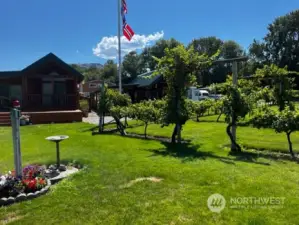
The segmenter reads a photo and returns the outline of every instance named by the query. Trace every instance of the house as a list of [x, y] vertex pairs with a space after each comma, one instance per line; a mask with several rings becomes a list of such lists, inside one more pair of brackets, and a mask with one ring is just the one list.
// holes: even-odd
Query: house
[[[162, 75], [155, 75], [154, 76], [153, 71], [139, 75], [134, 79], [124, 83], [122, 86], [123, 88], [123, 92], [128, 94], [131, 98], [133, 103], [143, 101], [141, 100], [158, 99], [164, 97], [167, 85]], [[118, 88], [118, 86], [114, 86], [111, 88]]]
[[[12, 71], [0, 72], [0, 97], [12, 100], [18, 99], [20, 101], [22, 114], [29, 115], [34, 124], [40, 123], [63, 122], [82, 121], [82, 113], [79, 109], [79, 97], [78, 86], [83, 80], [84, 76], [52, 53], [50, 53], [22, 70], [18, 71]], [[7, 118], [8, 110], [2, 101], [0, 104], [0, 124], [9, 123], [9, 121], [3, 121], [3, 118]]]
[[80, 95], [84, 97], [90, 97], [90, 94], [95, 92], [99, 90], [102, 86], [103, 85], [103, 81], [97, 80], [94, 80], [85, 82], [83, 81], [80, 85]]

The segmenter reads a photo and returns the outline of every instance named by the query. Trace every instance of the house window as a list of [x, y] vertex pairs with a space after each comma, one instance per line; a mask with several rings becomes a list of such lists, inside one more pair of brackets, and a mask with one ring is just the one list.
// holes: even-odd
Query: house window
[[89, 88], [99, 88], [99, 84], [95, 83], [89, 83]]

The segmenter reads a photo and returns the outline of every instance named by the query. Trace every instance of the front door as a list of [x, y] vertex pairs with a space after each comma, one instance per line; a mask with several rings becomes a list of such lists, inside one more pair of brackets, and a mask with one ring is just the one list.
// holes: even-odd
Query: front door
[[54, 92], [55, 106], [62, 107], [66, 105], [66, 83], [64, 82], [55, 81], [54, 84]]
[[53, 103], [53, 86], [51, 82], [43, 82], [42, 85], [42, 102], [43, 106], [48, 107], [52, 107]]

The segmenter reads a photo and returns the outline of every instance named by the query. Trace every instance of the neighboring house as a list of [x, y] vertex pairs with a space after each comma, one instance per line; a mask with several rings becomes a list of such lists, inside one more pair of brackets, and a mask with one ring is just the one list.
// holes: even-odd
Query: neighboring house
[[90, 97], [90, 94], [94, 92], [99, 91], [100, 87], [102, 87], [103, 83], [103, 81], [98, 80], [94, 80], [92, 81], [88, 81], [86, 82], [82, 81], [84, 82], [80, 84], [80, 94], [85, 97]]
[[[164, 97], [165, 93], [166, 83], [162, 75], [153, 75], [153, 70], [152, 72], [148, 72], [140, 75], [138, 76], [134, 79], [128, 82], [127, 82], [122, 85], [123, 89], [123, 92], [131, 96], [132, 102], [139, 102], [143, 100], [155, 99], [159, 99], [163, 97]], [[118, 88], [118, 86], [110, 86], [113, 88]]]
[[[21, 110], [23, 114], [30, 115], [33, 123], [63, 122], [82, 121], [82, 113], [79, 109], [79, 99], [78, 86], [83, 80], [83, 75], [56, 56], [54, 54], [50, 53], [22, 70], [16, 71], [0, 72], [0, 96], [11, 100], [18, 99], [21, 104]], [[4, 105], [3, 106], [0, 101], [0, 111], [7, 111]]]

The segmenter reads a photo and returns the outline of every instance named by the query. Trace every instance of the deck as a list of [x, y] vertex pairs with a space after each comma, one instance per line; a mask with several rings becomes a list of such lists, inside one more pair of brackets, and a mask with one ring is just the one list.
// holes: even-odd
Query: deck
[[[82, 122], [82, 111], [80, 110], [64, 110], [62, 111], [35, 111], [25, 112], [21, 111], [22, 115], [29, 115], [31, 120], [32, 124], [37, 124], [58, 123], [65, 123], [78, 122]], [[11, 124], [10, 117], [10, 113], [8, 112], [0, 112], [0, 126], [8, 126]]]

